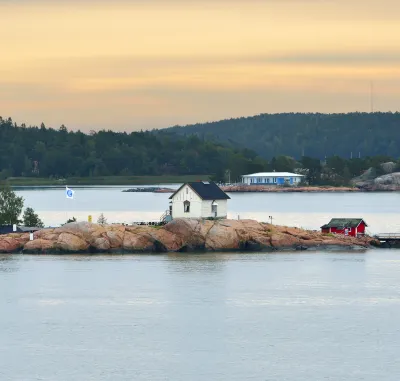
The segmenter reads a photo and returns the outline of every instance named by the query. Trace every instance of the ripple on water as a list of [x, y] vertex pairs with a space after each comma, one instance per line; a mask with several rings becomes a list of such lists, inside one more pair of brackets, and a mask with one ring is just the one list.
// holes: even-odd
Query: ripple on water
[[330, 380], [397, 381], [400, 367], [396, 359], [400, 350], [400, 331], [397, 318], [400, 314], [399, 250], [358, 253], [318, 253], [190, 255], [77, 257], [73, 256], [58, 257], [12, 256], [0, 260], [0, 268], [10, 268], [14, 271], [0, 271], [0, 380], [37, 380], [68, 381], [72, 380], [121, 381], [132, 380], [145, 381], [164, 380], [191, 381], [214, 380], [218, 381], [267, 380], [312, 381]]

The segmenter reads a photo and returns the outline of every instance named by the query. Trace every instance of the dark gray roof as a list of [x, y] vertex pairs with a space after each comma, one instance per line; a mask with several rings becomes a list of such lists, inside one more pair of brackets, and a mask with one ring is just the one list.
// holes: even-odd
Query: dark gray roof
[[18, 228], [20, 232], [32, 232], [36, 231], [41, 230], [41, 228], [35, 227], [18, 226], [17, 229], [18, 231]]
[[346, 228], [354, 228], [358, 226], [362, 221], [367, 226], [368, 226], [365, 221], [361, 218], [333, 218], [329, 223], [322, 226], [320, 227], [323, 228], [333, 228], [331, 227], [343, 229]]
[[0, 234], [8, 234], [13, 232], [13, 225], [1, 225], [0, 228]]
[[185, 185], [187, 185], [192, 188], [195, 193], [203, 200], [226, 200], [231, 198], [227, 194], [218, 187], [218, 185], [213, 182], [200, 181], [198, 182], [193, 182], [187, 183], [181, 186], [174, 194], [170, 196], [171, 200], [177, 192], [178, 193]]
[[[18, 226], [16, 227], [16, 231], [17, 233], [26, 232], [32, 232], [36, 231], [41, 230], [41, 228], [35, 227], [28, 227], [22, 226]], [[13, 225], [1, 225], [0, 228], [0, 234], [6, 234], [13, 233]]]

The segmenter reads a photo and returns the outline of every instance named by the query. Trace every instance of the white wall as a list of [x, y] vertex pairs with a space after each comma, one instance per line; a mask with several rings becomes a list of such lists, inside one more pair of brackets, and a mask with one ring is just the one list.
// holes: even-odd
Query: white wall
[[[206, 218], [215, 217], [215, 216], [212, 212], [212, 200], [203, 200], [202, 204], [201, 215], [202, 218]], [[214, 201], [218, 204], [217, 207], [217, 218], [226, 218], [227, 216], [227, 200], [216, 200]]]
[[[189, 186], [185, 185], [177, 194], [175, 194], [172, 200], [172, 218], [205, 218], [214, 217], [211, 206], [213, 201], [211, 200], [202, 200]], [[217, 218], [225, 218], [227, 215], [227, 200], [216, 200], [217, 204]], [[190, 201], [190, 213], [184, 213], [184, 201]]]
[[[277, 185], [277, 182], [274, 182], [274, 178], [276, 179], [282, 176], [261, 176], [259, 177], [242, 177], [242, 181], [244, 184], [251, 185]], [[297, 184], [301, 182], [301, 177], [293, 176], [293, 185]], [[285, 176], [284, 179], [288, 182], [290, 181], [290, 177]], [[258, 179], [260, 179], [260, 182], [258, 182]], [[268, 180], [269, 178], [269, 184], [268, 182], [267, 178]], [[253, 183], [250, 181], [254, 181]]]
[[[185, 185], [177, 194], [175, 194], [172, 200], [172, 218], [201, 218], [201, 213], [202, 201], [200, 198], [189, 186]], [[190, 201], [190, 213], [184, 213], [184, 201]]]

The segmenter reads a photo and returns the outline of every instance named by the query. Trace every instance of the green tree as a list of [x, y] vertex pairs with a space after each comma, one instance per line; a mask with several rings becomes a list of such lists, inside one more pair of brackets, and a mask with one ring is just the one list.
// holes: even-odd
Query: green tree
[[13, 190], [8, 185], [4, 185], [0, 190], [0, 225], [7, 225], [18, 224], [22, 221], [19, 218], [21, 214], [23, 207], [24, 201], [22, 197], [17, 196]]
[[351, 177], [351, 173], [348, 167], [346, 166], [345, 165], [343, 172], [343, 177], [344, 185], [348, 185], [350, 183]]
[[103, 225], [107, 224], [107, 220], [103, 213], [101, 213], [97, 220], [97, 223], [101, 225]]
[[307, 170], [307, 173], [306, 178], [309, 184], [312, 185], [316, 185], [320, 184], [321, 176], [321, 169], [322, 171], [320, 160], [303, 156], [301, 162], [302, 166]]
[[337, 174], [342, 175], [344, 171], [344, 169], [346, 165], [346, 160], [338, 156], [333, 156], [328, 158], [327, 157], [326, 163], [327, 167]]
[[271, 169], [279, 172], [293, 172], [296, 167], [296, 162], [292, 157], [286, 156], [277, 156], [279, 157], [274, 157], [273, 164], [274, 167]]
[[25, 226], [32, 227], [36, 227], [43, 228], [44, 224], [37, 214], [36, 214], [32, 208], [28, 207], [27, 207], [24, 212], [23, 217], [23, 223]]

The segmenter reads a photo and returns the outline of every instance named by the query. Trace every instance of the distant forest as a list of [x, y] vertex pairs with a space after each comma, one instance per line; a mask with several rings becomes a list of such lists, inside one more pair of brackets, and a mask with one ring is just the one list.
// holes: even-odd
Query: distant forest
[[246, 148], [253, 150], [267, 160], [282, 155], [287, 155], [299, 159], [304, 156], [322, 159], [332, 156], [339, 156], [345, 158], [383, 155], [395, 157], [400, 157], [400, 113], [378, 113], [319, 114], [307, 113], [263, 114], [251, 117], [224, 120], [216, 122], [169, 128], [169, 132], [184, 135], [195, 134], [202, 139], [223, 143], [230, 146]]
[[112, 176], [159, 175], [196, 175], [200, 174], [211, 175], [216, 179], [222, 179], [227, 169], [232, 169], [232, 176], [237, 177], [242, 174], [260, 171], [266, 168], [268, 163], [251, 150], [239, 148], [225, 147], [219, 143], [204, 141], [194, 136], [187, 137], [149, 132], [116, 133], [112, 131], [102, 131], [85, 134], [79, 131], [69, 131], [64, 125], [58, 129], [46, 128], [43, 124], [39, 127], [17, 126], [10, 118], [6, 119], [0, 118], [0, 180], [12, 177], [51, 177], [55, 178], [72, 177]]
[[[268, 115], [165, 130], [127, 133], [108, 131], [92, 131], [88, 134], [77, 131], [70, 131], [63, 125], [56, 130], [42, 125], [38, 127], [17, 126], [11, 119], [0, 118], [0, 181], [12, 177], [29, 177], [52, 178], [112, 176], [210, 175], [211, 179], [223, 182], [240, 180], [240, 175], [265, 171], [294, 171], [304, 173], [309, 184], [347, 185], [353, 177], [360, 176], [367, 168], [373, 168], [375, 176], [382, 174], [381, 162], [395, 161], [396, 170], [400, 168], [396, 159], [399, 155], [399, 138], [400, 114], [353, 114], [334, 116], [321, 115], [288, 114], [284, 115]], [[353, 150], [353, 158], [349, 158], [349, 151], [359, 144], [369, 148], [362, 151], [362, 158], [357, 157], [358, 148]], [[378, 119], [382, 125], [379, 129], [371, 127]], [[291, 154], [300, 149], [307, 155]], [[278, 134], [269, 141], [266, 137], [274, 135], [271, 130]], [[326, 146], [327, 158], [320, 153], [325, 151]], [[272, 157], [268, 149], [276, 153]], [[339, 122], [333, 123], [336, 117]]]

